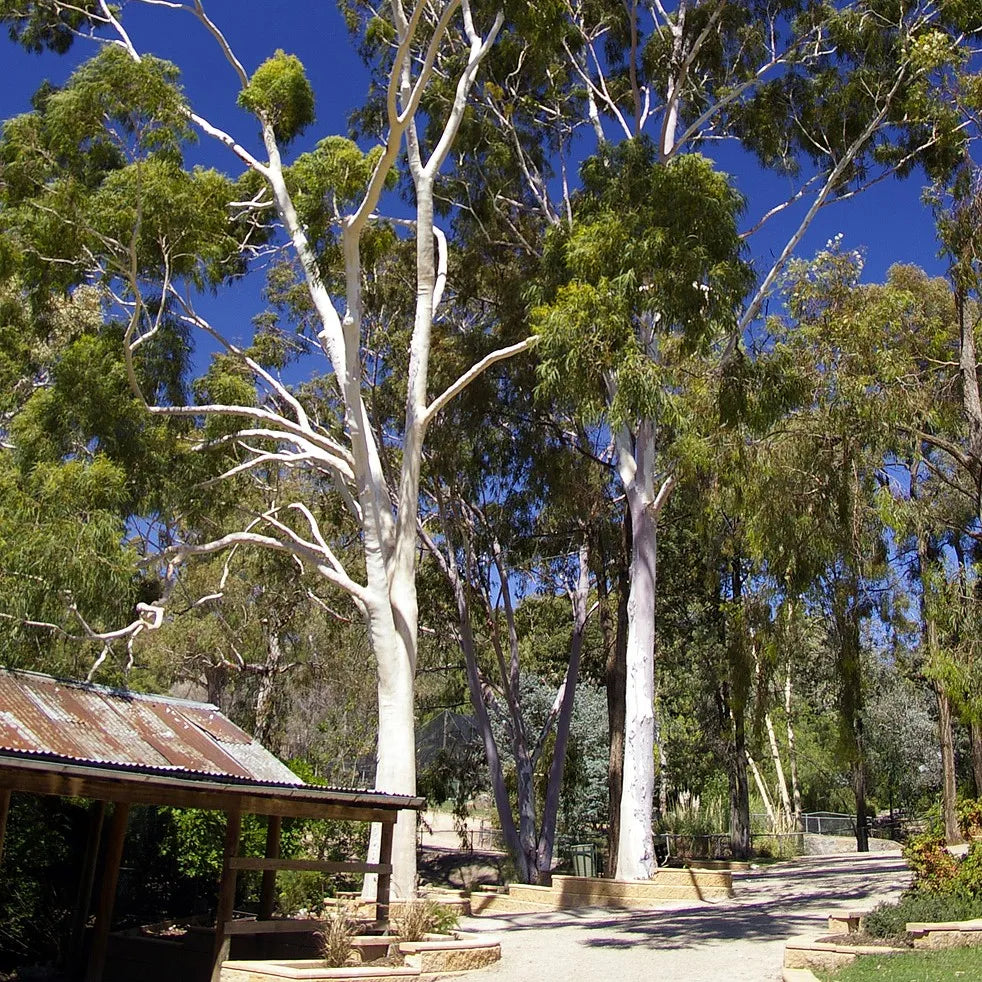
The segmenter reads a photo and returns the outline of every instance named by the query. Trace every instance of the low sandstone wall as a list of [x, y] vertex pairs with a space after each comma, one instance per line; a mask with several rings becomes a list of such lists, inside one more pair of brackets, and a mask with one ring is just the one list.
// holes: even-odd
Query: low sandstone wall
[[651, 909], [666, 901], [683, 900], [717, 900], [733, 896], [732, 871], [661, 868], [649, 881], [624, 881], [590, 877], [554, 875], [551, 886], [510, 884], [507, 894], [475, 892], [471, 897], [472, 912], [489, 914], [527, 912], [584, 907], [601, 907], [613, 909]]

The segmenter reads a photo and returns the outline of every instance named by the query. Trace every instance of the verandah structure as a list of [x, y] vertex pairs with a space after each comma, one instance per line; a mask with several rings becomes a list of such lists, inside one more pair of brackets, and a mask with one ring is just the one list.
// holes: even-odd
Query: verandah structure
[[[161, 805], [223, 811], [228, 819], [218, 899], [211, 979], [217, 980], [233, 934], [296, 931], [315, 923], [272, 918], [276, 872], [283, 869], [378, 874], [376, 918], [382, 928], [387, 924], [393, 826], [401, 809], [420, 810], [423, 798], [304, 785], [290, 770], [211, 705], [56, 679], [45, 675], [0, 669], [0, 856], [12, 792], [80, 797], [95, 801], [74, 921], [73, 948], [79, 952], [97, 873], [102, 870], [95, 922], [84, 978], [88, 982], [102, 979], [129, 810], [134, 805]], [[279, 854], [280, 829], [283, 818], [330, 819], [381, 823], [381, 854], [377, 863], [282, 859]], [[264, 871], [256, 920], [232, 921], [237, 873], [244, 869]], [[238, 856], [242, 815], [267, 816], [265, 857]], [[113, 805], [105, 846], [100, 848], [106, 805]]]

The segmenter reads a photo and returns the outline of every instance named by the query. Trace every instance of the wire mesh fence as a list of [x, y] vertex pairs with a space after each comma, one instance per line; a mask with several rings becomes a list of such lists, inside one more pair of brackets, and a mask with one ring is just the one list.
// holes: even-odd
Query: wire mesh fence
[[800, 818], [800, 825], [801, 831], [812, 834], [844, 836], [855, 835], [856, 831], [856, 817], [853, 815], [826, 811], [822, 812], [803, 813]]

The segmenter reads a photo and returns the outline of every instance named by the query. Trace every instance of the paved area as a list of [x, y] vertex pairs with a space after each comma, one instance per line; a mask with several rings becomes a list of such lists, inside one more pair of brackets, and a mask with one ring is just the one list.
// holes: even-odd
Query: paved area
[[734, 875], [735, 898], [713, 904], [667, 906], [657, 912], [614, 912], [596, 909], [470, 918], [460, 925], [466, 930], [500, 935], [502, 942], [502, 960], [493, 967], [481, 971], [480, 979], [514, 982], [663, 982], [773, 982], [781, 977], [784, 942], [791, 936], [824, 930], [827, 913], [834, 908], [869, 908], [883, 900], [894, 899], [908, 883], [909, 875], [899, 854], [881, 854], [812, 857]]

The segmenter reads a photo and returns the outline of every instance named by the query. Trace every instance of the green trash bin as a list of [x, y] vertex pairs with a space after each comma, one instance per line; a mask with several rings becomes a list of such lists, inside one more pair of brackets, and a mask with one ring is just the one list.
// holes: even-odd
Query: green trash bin
[[574, 875], [581, 877], [595, 877], [597, 866], [596, 845], [591, 843], [572, 844], [571, 851]]

